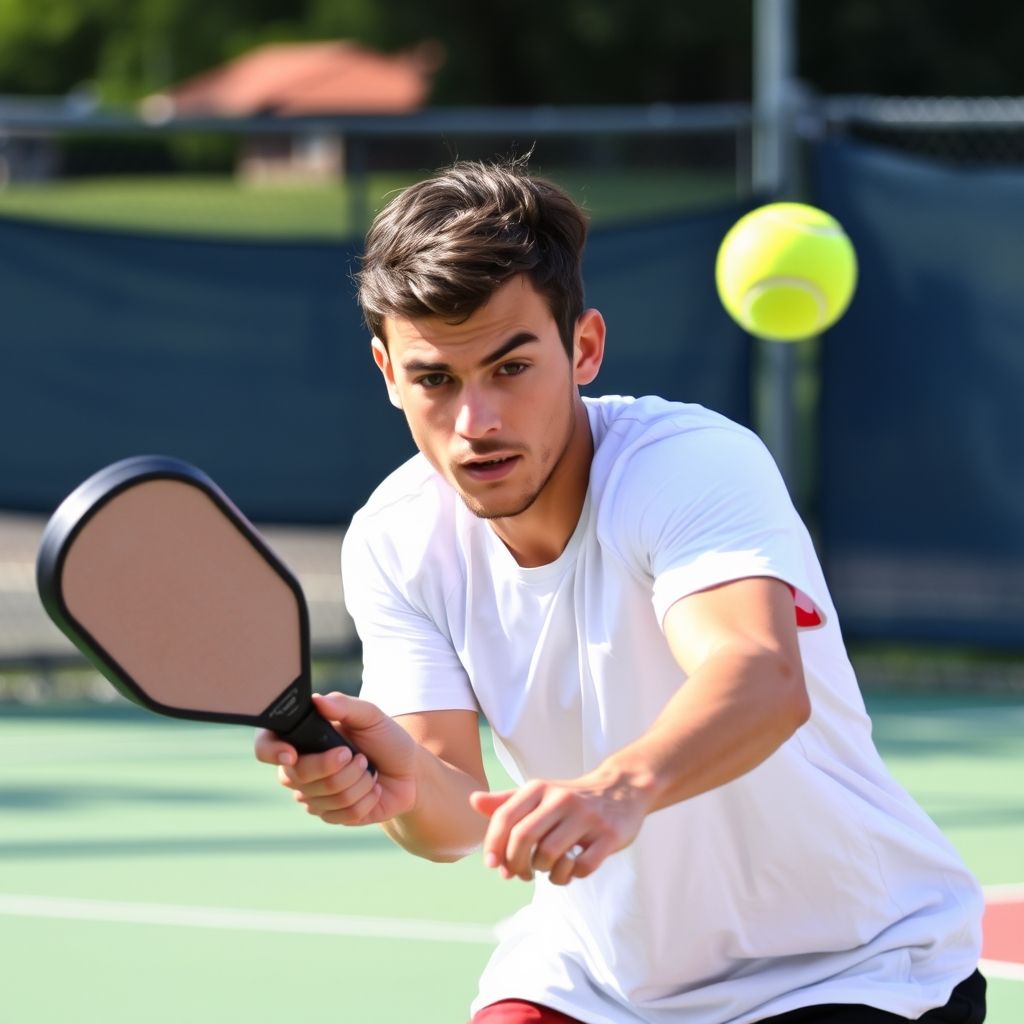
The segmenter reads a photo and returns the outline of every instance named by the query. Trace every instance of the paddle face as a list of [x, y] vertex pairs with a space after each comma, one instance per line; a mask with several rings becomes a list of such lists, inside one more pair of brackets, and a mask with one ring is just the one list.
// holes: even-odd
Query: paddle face
[[117, 462], [84, 481], [57, 509], [44, 531], [37, 562], [37, 582], [43, 604], [55, 622], [124, 696], [157, 712], [183, 718], [237, 723], [270, 728], [304, 752], [348, 743], [311, 708], [308, 612], [297, 580], [213, 481], [192, 465], [165, 457], [142, 457]]

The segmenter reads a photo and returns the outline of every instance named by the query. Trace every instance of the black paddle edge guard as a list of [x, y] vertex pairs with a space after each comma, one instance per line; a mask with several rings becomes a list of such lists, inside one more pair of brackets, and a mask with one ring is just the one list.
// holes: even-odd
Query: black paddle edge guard
[[[159, 714], [174, 718], [269, 728], [287, 742], [294, 729], [298, 752], [309, 753], [346, 745], [356, 755], [357, 749], [327, 723], [311, 705], [310, 634], [308, 608], [300, 583], [288, 567], [276, 556], [242, 512], [208, 475], [185, 461], [161, 454], [129, 457], [101, 469], [81, 483], [59, 505], [46, 524], [39, 545], [36, 564], [36, 585], [43, 607], [56, 625], [75, 645], [85, 657], [126, 699]], [[259, 716], [176, 708], [152, 699], [74, 616], [64, 600], [61, 582], [65, 560], [74, 540], [94, 515], [116, 496], [134, 486], [156, 479], [177, 480], [197, 488], [214, 502], [234, 526], [293, 592], [297, 603], [300, 626], [300, 676]]]

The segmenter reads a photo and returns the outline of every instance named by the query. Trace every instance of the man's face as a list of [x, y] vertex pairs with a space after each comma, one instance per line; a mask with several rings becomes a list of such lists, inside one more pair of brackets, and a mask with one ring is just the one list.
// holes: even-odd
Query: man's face
[[[416, 446], [456, 490], [472, 513], [487, 519], [516, 516], [532, 506], [560, 465], [575, 433], [586, 424], [577, 389], [597, 372], [580, 368], [580, 324], [576, 330], [577, 345], [573, 361], [568, 357], [548, 305], [523, 275], [506, 281], [465, 323], [453, 324], [435, 317], [385, 319], [386, 346], [374, 339], [374, 356], [385, 378], [393, 402], [404, 410]], [[581, 317], [597, 316], [593, 310]]]

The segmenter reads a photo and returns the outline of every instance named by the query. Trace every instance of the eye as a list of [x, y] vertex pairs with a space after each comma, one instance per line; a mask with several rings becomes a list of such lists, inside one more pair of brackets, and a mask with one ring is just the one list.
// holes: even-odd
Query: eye
[[448, 382], [449, 378], [447, 374], [440, 372], [425, 374], [425, 375], [416, 379], [415, 383], [423, 387], [428, 390], [435, 389], [442, 386]]
[[508, 376], [517, 376], [523, 373], [527, 369], [529, 364], [522, 362], [512, 361], [501, 365], [497, 371], [499, 375]]

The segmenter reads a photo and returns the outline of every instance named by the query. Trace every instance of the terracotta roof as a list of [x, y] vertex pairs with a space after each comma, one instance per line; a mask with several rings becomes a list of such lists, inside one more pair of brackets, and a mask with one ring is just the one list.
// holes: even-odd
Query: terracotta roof
[[439, 45], [428, 43], [396, 55], [385, 55], [346, 41], [266, 45], [166, 91], [176, 114], [246, 116], [264, 113], [286, 114], [405, 113], [421, 108], [430, 93], [433, 75], [442, 62]]

